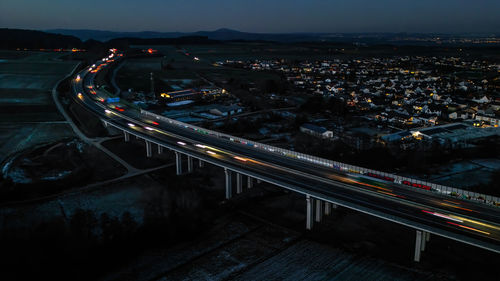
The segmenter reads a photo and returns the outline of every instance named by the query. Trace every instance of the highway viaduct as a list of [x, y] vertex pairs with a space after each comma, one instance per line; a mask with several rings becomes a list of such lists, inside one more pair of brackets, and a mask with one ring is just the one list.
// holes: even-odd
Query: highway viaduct
[[[146, 156], [151, 157], [155, 147], [160, 154], [167, 150], [174, 151], [176, 160], [176, 172], [179, 176], [184, 173], [182, 158], [186, 158], [188, 174], [195, 169], [195, 159], [201, 168], [207, 163], [223, 168], [225, 175], [225, 197], [230, 200], [233, 195], [233, 175], [236, 179], [236, 194], [242, 193], [245, 187], [251, 189], [255, 181], [263, 181], [304, 195], [306, 202], [306, 229], [311, 230], [314, 224], [321, 222], [323, 215], [329, 215], [338, 205], [407, 226], [415, 230], [414, 261], [420, 261], [421, 253], [425, 249], [431, 233], [498, 253], [500, 253], [500, 228], [498, 223], [500, 215], [497, 207], [481, 206], [477, 203], [464, 202], [480, 211], [482, 219], [445, 210], [413, 200], [408, 200], [408, 194], [418, 197], [427, 198], [425, 202], [440, 201], [445, 196], [414, 189], [404, 186], [397, 189], [407, 196], [392, 195], [356, 187], [351, 176], [340, 177], [334, 173], [323, 176], [315, 174], [314, 170], [325, 170], [325, 164], [332, 166], [328, 160], [312, 157], [306, 161], [300, 158], [301, 154], [295, 154], [293, 159], [286, 158], [288, 151], [259, 144], [258, 149], [250, 148], [247, 140], [239, 140], [236, 145], [233, 140], [220, 139], [221, 134], [214, 132], [208, 133], [194, 126], [166, 118], [149, 112], [130, 109], [126, 112], [119, 112], [98, 101], [86, 88], [96, 89], [94, 82], [94, 75], [88, 70], [83, 70], [72, 83], [74, 100], [96, 115], [106, 127], [116, 129], [122, 132], [126, 143], [132, 135], [145, 141]], [[452, 228], [459, 220], [463, 223], [471, 221], [480, 225], [490, 225], [492, 230], [485, 231], [479, 228], [473, 233], [468, 226]], [[347, 166], [338, 169], [350, 171]], [[257, 142], [252, 145], [257, 148]], [[282, 154], [277, 155], [275, 150]], [[393, 184], [388, 187], [395, 188]]]

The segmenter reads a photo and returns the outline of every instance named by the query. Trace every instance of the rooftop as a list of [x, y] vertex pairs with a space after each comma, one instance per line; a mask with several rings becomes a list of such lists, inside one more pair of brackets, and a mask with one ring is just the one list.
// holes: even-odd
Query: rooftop
[[301, 126], [302, 127], [310, 130], [321, 134], [327, 131], [327, 129], [323, 127], [317, 126], [313, 124], [307, 123], [306, 123]]

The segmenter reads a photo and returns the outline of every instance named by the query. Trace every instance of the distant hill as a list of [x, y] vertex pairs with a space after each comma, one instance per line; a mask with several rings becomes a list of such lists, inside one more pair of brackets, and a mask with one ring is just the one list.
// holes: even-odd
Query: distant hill
[[129, 37], [123, 37], [111, 39], [103, 42], [92, 39], [88, 39], [84, 41], [75, 36], [51, 33], [31, 30], [13, 29], [0, 28], [0, 49], [15, 49], [19, 48], [24, 49], [64, 49], [81, 48], [98, 52], [114, 47], [122, 49], [126, 49], [131, 45], [158, 45], [181, 44], [211, 44], [220, 43], [220, 41], [210, 39], [206, 36], [197, 35], [173, 37], [169, 38], [161, 37], [157, 38]]
[[30, 30], [14, 29], [0, 28], [0, 45], [0, 49], [14, 49], [18, 48], [39, 49], [72, 48], [80, 48], [82, 45], [82, 41], [78, 38], [74, 36], [57, 34], [49, 33], [40, 31]]
[[103, 31], [99, 30], [77, 29], [52, 29], [50, 30], [44, 30], [47, 32], [58, 34], [68, 35], [80, 38], [83, 42], [84, 41], [91, 39], [103, 42], [118, 38], [145, 38], [143, 39], [152, 38], [175, 38], [189, 35], [188, 33], [172, 32], [155, 32], [151, 31], [135, 32], [125, 32]]
[[[91, 39], [103, 42], [119, 38], [138, 38], [143, 39], [166, 38], [174, 38], [198, 36], [206, 37], [210, 40], [229, 41], [268, 41], [288, 43], [293, 42], [325, 42], [367, 44], [371, 45], [378, 44], [405, 45], [444, 45], [442, 44], [455, 45], [466, 44], [468, 43], [446, 39], [475, 38], [490, 38], [494, 37], [498, 38], [500, 34], [431, 34], [409, 33], [258, 33], [244, 32], [223, 28], [213, 31], [200, 31], [187, 33], [183, 32], [155, 32], [151, 31], [137, 32], [122, 32], [91, 30], [80, 30], [60, 29], [46, 30], [50, 32], [77, 37], [84, 41]], [[441, 42], [437, 43], [432, 39], [437, 37], [441, 38]]]
[[182, 36], [184, 37], [168, 38], [118, 38], [107, 41], [106, 44], [113, 46], [118, 45], [124, 45], [128, 46], [133, 45], [161, 45], [184, 44], [211, 44], [222, 43], [219, 41], [210, 39], [206, 36]]
[[92, 39], [104, 42], [112, 39], [123, 38], [140, 38], [144, 39], [159, 38], [174, 38], [196, 36], [202, 36], [212, 40], [228, 41], [233, 40], [262, 41], [295, 42], [300, 41], [318, 41], [323, 39], [322, 36], [326, 34], [308, 33], [294, 33], [284, 34], [262, 33], [251, 33], [222, 28], [214, 31], [201, 31], [189, 33], [177, 32], [155, 32], [151, 31], [137, 32], [120, 32], [93, 30], [81, 30], [59, 29], [45, 30], [48, 32], [73, 36], [77, 37], [84, 41], [90, 39]]
[[226, 41], [229, 40], [236, 40], [259, 41], [267, 41], [288, 42], [311, 41], [318, 41], [322, 40], [325, 34], [315, 33], [255, 33], [243, 32], [224, 28], [213, 31], [201, 31], [193, 33], [196, 35], [207, 36], [209, 39]]

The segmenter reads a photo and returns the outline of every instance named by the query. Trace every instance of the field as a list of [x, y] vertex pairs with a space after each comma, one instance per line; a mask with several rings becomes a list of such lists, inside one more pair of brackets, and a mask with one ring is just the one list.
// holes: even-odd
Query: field
[[[230, 59], [270, 58], [285, 55], [299, 57], [304, 48], [298, 47], [285, 47], [274, 49], [259, 47], [257, 51], [252, 51], [252, 44], [241, 45], [237, 44], [223, 44], [225, 45], [193, 46], [134, 46], [138, 48], [152, 48], [158, 50], [164, 57], [158, 57], [131, 59], [127, 60], [118, 72], [116, 79], [119, 86], [123, 89], [133, 88], [134, 90], [150, 92], [150, 73], [154, 72], [155, 82], [155, 90], [161, 92], [188, 88], [193, 87], [211, 82], [219, 86], [224, 87], [228, 80], [235, 81], [239, 84], [250, 83], [259, 83], [269, 79], [276, 80], [280, 79], [278, 75], [269, 73], [255, 72], [247, 70], [215, 66], [215, 61]], [[195, 56], [200, 57], [199, 61], [194, 60]], [[162, 68], [162, 63], [167, 67]], [[204, 78], [210, 82], [203, 81]]]
[[[150, 73], [153, 72], [155, 80], [155, 90], [160, 92], [167, 91], [171, 91], [177, 88], [171, 85], [182, 84], [183, 88], [190, 88], [191, 83], [184, 84], [174, 80], [187, 80], [190, 82], [194, 82], [199, 79], [197, 72], [211, 66], [205, 64], [201, 65], [193, 62], [192, 57], [188, 57], [184, 55], [172, 46], [154, 46], [154, 48], [159, 50], [165, 57], [138, 58], [126, 60], [123, 65], [117, 73], [116, 80], [120, 88], [125, 89], [131, 88], [137, 91], [150, 91]], [[162, 60], [164, 65], [168, 64], [167, 68], [162, 69]], [[147, 48], [143, 46], [135, 46], [138, 48]]]
[[213, 61], [226, 60], [247, 60], [262, 59], [264, 60], [280, 58], [289, 59], [302, 59], [306, 57], [313, 59], [323, 59], [337, 50], [329, 48], [318, 48], [318, 46], [312, 46], [296, 44], [292, 45], [284, 44], [262, 43], [232, 43], [228, 44], [211, 46], [201, 46], [197, 45], [187, 46], [185, 47], [194, 55]]
[[0, 58], [1, 60], [14, 59], [18, 59], [25, 58], [29, 56], [34, 54], [34, 52], [24, 51], [16, 51], [4, 50], [0, 50]]
[[67, 53], [15, 51], [0, 51], [0, 162], [9, 154], [37, 144], [58, 140], [62, 138], [73, 136], [72, 130], [59, 113], [52, 99], [52, 89], [56, 82], [70, 72], [76, 65], [75, 61], [62, 62], [59, 58]]
[[36, 144], [64, 138], [67, 137], [72, 136], [72, 131], [66, 123], [56, 122], [52, 123], [0, 123], [0, 161], [4, 159], [9, 153], [19, 151]]

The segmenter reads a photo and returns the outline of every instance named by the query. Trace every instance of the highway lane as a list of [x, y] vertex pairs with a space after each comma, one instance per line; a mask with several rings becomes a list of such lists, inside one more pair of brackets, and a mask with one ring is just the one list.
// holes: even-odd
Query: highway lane
[[[372, 187], [360, 184], [353, 191], [353, 187], [356, 183], [352, 175], [340, 174], [336, 170], [317, 167], [287, 158], [262, 151], [256, 151], [247, 147], [230, 142], [203, 136], [181, 128], [155, 120], [159, 123], [159, 128], [174, 132], [182, 138], [176, 138], [170, 134], [165, 135], [161, 132], [142, 129], [151, 118], [126, 110], [126, 114], [145, 123], [146, 124], [137, 124], [135, 129], [142, 134], [150, 135], [160, 142], [166, 141], [166, 136], [173, 138], [170, 144], [176, 146], [178, 141], [183, 141], [187, 138], [204, 145], [223, 148], [214, 154], [226, 161], [225, 163], [252, 170], [256, 173], [261, 173], [276, 180], [287, 183], [294, 186], [298, 185], [305, 190], [318, 192], [326, 196], [331, 196], [359, 204], [388, 213], [392, 213], [400, 217], [406, 217], [413, 220], [418, 220], [427, 225], [435, 225], [463, 233], [480, 235], [498, 241], [499, 234], [496, 224], [498, 220], [498, 213], [482, 205], [466, 202], [467, 206], [462, 208], [462, 201], [436, 197], [427, 198], [422, 202], [431, 208], [421, 206], [422, 201], [416, 202], [409, 202], [415, 199], [411, 197], [407, 200], [397, 197], [397, 201], [391, 200], [392, 194], [403, 196], [414, 196], [420, 194], [417, 198], [429, 197], [428, 194], [411, 191], [406, 188], [393, 189], [383, 190], [376, 186]], [[100, 106], [96, 106], [95, 102], [88, 98], [84, 98], [86, 106], [102, 111], [100, 114], [126, 128], [131, 119], [126, 120], [115, 115], [111, 119]], [[479, 215], [486, 215], [487, 221], [492, 219], [493, 223], [478, 220], [478, 215], [474, 213], [464, 216], [463, 212], [468, 212], [468, 206], [474, 210], [481, 209]], [[378, 194], [367, 195], [366, 191], [362, 193], [360, 187], [375, 189]], [[88, 78], [86, 73], [81, 73], [87, 83], [93, 83], [92, 73]], [[82, 83], [76, 83], [75, 88], [80, 92], [88, 92], [83, 87]], [[234, 157], [246, 157], [250, 159], [243, 163]], [[441, 205], [448, 199], [448, 204], [452, 206]], [[329, 178], [334, 178], [329, 182], [324, 181]], [[456, 212], [445, 211], [450, 208]], [[334, 179], [342, 182], [333, 183]], [[356, 197], [352, 194], [362, 194]], [[351, 184], [347, 187], [346, 181]], [[91, 97], [87, 93], [85, 97]], [[297, 170], [302, 171], [300, 175]], [[206, 152], [202, 155], [206, 156]]]

